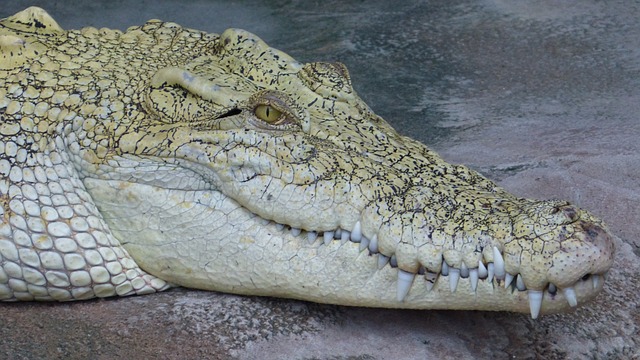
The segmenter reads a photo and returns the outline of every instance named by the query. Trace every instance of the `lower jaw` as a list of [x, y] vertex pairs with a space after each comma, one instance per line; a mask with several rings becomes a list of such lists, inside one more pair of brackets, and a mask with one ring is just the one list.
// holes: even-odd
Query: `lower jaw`
[[[267, 255], [279, 255], [275, 261], [257, 261], [252, 264], [263, 271], [249, 271], [250, 264], [239, 261], [235, 264], [228, 264], [227, 270], [220, 270], [205, 261], [195, 262], [190, 259], [171, 257], [159, 257], [153, 264], [164, 264], [150, 269], [144, 269], [170, 282], [195, 288], [239, 294], [289, 298], [336, 305], [406, 309], [428, 309], [505, 311], [530, 313], [528, 291], [519, 291], [511, 287], [504, 288], [504, 282], [479, 280], [474, 292], [469, 279], [459, 279], [456, 290], [452, 291], [448, 276], [440, 276], [431, 289], [423, 276], [416, 275], [403, 302], [397, 299], [398, 270], [389, 266], [378, 270], [376, 258], [360, 252], [356, 245], [333, 243], [307, 251], [300, 251], [285, 265], [290, 254], [286, 251]], [[554, 294], [544, 291], [542, 295], [542, 304], [539, 314], [548, 314], [570, 311], [572, 308], [560, 290]], [[580, 281], [574, 287], [578, 304], [583, 304], [593, 299], [596, 293], [602, 289], [602, 285], [594, 289], [591, 281]], [[136, 253], [138, 249], [128, 246], [130, 253]], [[333, 255], [328, 261], [324, 259], [325, 255]], [[245, 254], [252, 252], [246, 248]]]
[[[454, 291], [449, 276], [439, 276], [431, 288], [423, 275], [414, 276], [403, 300], [398, 300], [398, 269], [388, 266], [378, 269], [378, 255], [362, 249], [359, 243], [336, 241], [324, 242], [321, 237], [311, 243], [303, 236], [292, 235], [290, 230], [263, 220], [238, 206], [235, 202], [216, 192], [171, 190], [145, 185], [127, 183], [126, 187], [115, 181], [90, 180], [89, 190], [114, 234], [124, 242], [124, 246], [143, 269], [165, 280], [181, 286], [240, 294], [291, 298], [340, 305], [390, 308], [484, 310], [530, 312], [528, 291], [519, 291], [500, 282], [480, 279], [474, 292], [470, 278], [460, 278]], [[540, 314], [562, 312], [571, 308], [561, 291], [554, 294], [543, 291]], [[579, 281], [574, 287], [578, 304], [588, 301], [602, 288], [602, 281], [594, 287], [591, 281]]]

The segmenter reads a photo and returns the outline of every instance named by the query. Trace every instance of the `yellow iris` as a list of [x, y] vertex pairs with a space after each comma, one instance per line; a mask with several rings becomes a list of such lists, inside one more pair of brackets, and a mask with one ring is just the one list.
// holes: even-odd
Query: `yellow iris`
[[260, 119], [272, 125], [276, 125], [278, 120], [282, 114], [282, 112], [269, 105], [258, 105], [254, 111], [256, 116]]

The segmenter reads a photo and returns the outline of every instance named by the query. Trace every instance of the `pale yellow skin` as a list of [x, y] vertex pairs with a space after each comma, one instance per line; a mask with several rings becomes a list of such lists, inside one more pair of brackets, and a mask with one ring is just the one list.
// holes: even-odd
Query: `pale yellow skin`
[[[467, 167], [448, 164], [422, 144], [397, 134], [386, 122], [374, 114], [355, 93], [343, 64], [316, 63], [302, 64], [244, 31], [231, 29], [218, 36], [156, 21], [123, 32], [103, 29], [63, 30], [42, 9], [30, 8], [0, 22], [0, 298], [4, 300], [70, 300], [153, 292], [174, 285], [243, 294], [278, 296], [345, 305], [429, 309], [472, 309], [529, 312], [531, 293], [542, 295], [540, 314], [568, 310], [572, 291], [578, 304], [593, 298], [602, 288], [602, 278], [613, 262], [613, 242], [601, 220], [564, 202], [527, 200], [515, 197]], [[495, 266], [495, 278], [482, 274], [481, 268]], [[335, 229], [347, 234], [341, 241]], [[515, 283], [505, 285], [512, 274]]]

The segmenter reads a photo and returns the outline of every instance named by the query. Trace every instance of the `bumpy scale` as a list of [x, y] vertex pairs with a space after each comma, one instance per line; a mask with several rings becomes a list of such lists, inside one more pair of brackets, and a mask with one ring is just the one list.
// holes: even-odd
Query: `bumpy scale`
[[469, 168], [448, 164], [422, 144], [398, 134], [354, 93], [346, 67], [338, 63], [300, 63], [243, 30], [230, 29], [219, 35], [181, 28], [177, 24], [153, 21], [126, 31], [88, 28], [65, 32], [43, 9], [31, 8], [0, 21], [0, 300], [71, 300], [160, 291], [170, 284], [242, 294], [278, 296], [345, 305], [429, 309], [473, 309], [530, 312], [532, 316], [565, 310], [593, 298], [602, 288], [605, 275], [613, 262], [613, 241], [602, 222], [586, 212], [561, 201], [535, 201], [514, 197]]

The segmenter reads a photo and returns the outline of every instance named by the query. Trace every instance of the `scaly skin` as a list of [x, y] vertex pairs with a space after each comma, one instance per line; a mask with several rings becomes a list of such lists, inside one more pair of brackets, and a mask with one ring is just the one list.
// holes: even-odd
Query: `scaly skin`
[[613, 262], [613, 241], [601, 221], [565, 202], [529, 200], [515, 197], [467, 167], [448, 164], [422, 144], [398, 134], [354, 93], [346, 68], [338, 63], [300, 63], [247, 32], [231, 29], [218, 36], [156, 21], [122, 31], [89, 28], [66, 32], [42, 9], [30, 8], [0, 22], [0, 298], [4, 300], [72, 300], [157, 291], [175, 285], [243, 294], [276, 296], [347, 305], [402, 308], [508, 310], [537, 314], [561, 311], [593, 298], [602, 289], [603, 277]]

